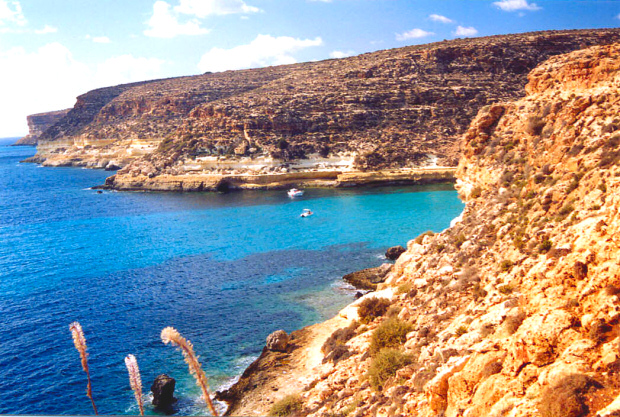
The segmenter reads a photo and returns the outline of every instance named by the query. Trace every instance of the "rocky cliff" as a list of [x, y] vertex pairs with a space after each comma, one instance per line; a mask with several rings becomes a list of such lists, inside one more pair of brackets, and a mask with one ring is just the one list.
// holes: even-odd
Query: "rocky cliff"
[[[463, 156], [457, 168], [457, 189], [467, 205], [459, 222], [440, 234], [412, 239], [384, 283], [329, 321], [292, 334], [291, 346], [283, 353], [266, 351], [232, 390], [220, 395], [233, 403], [231, 414], [265, 414], [273, 404], [295, 410], [300, 415], [323, 416], [566, 416], [620, 416], [620, 216], [620, 44], [585, 49], [549, 59], [530, 73], [524, 99], [483, 106], [463, 136]], [[270, 372], [262, 367], [271, 360]], [[286, 404], [277, 401], [289, 394]]]
[[183, 184], [172, 189], [209, 189], [209, 184], [197, 181], [195, 175], [228, 174], [260, 174], [320, 170], [344, 171], [349, 170], [366, 171], [439, 165], [455, 166], [459, 156], [458, 140], [481, 107], [522, 96], [527, 73], [538, 64], [551, 56], [593, 45], [604, 44], [620, 40], [620, 29], [556, 31], [455, 40], [370, 53], [350, 58], [240, 71], [234, 71], [157, 81], [94, 91], [81, 96], [73, 110], [59, 123], [42, 136], [35, 161], [50, 165], [82, 165], [94, 167], [124, 168], [108, 181], [108, 186], [123, 189], [146, 188], [165, 189], [171, 175]]
[[33, 146], [37, 145], [39, 137], [41, 136], [43, 132], [52, 126], [65, 116], [71, 109], [66, 109], [64, 110], [35, 114], [27, 116], [27, 121], [29, 129], [29, 134], [17, 141], [14, 145], [18, 146], [22, 145], [27, 146]]

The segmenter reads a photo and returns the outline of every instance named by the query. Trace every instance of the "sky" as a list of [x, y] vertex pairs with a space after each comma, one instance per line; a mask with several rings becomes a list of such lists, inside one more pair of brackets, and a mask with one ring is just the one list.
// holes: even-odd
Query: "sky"
[[95, 88], [142, 80], [266, 66], [344, 57], [378, 50], [459, 38], [547, 30], [620, 27], [620, 0], [128, 0], [0, 0], [0, 137], [17, 137], [27, 134], [26, 115], [72, 107], [77, 96]]

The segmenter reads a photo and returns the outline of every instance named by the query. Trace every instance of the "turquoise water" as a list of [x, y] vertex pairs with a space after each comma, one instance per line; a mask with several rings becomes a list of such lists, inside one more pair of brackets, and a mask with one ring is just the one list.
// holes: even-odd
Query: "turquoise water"
[[[85, 390], [85, 378], [67, 326], [74, 320], [80, 321], [88, 341], [94, 400], [102, 414], [137, 414], [122, 358], [131, 353], [137, 357], [146, 392], [156, 375], [165, 372], [177, 379], [178, 412], [182, 414], [205, 414], [204, 404], [179, 352], [161, 342], [158, 335], [164, 326], [174, 326], [193, 343], [214, 390], [226, 384], [259, 354], [269, 333], [280, 328], [289, 331], [328, 318], [354, 299], [354, 292], [341, 281], [342, 274], [381, 264], [386, 247], [405, 243], [425, 230], [441, 231], [464, 208], [451, 186], [397, 187], [344, 190], [307, 189], [305, 197], [292, 201], [284, 192], [184, 193], [98, 193], [88, 188], [104, 182], [107, 172], [74, 168], [43, 168], [18, 161], [35, 153], [33, 148], [0, 146], [0, 376], [0, 414], [88, 414], [92, 412]], [[316, 215], [303, 219], [298, 216], [304, 208], [311, 208]]]

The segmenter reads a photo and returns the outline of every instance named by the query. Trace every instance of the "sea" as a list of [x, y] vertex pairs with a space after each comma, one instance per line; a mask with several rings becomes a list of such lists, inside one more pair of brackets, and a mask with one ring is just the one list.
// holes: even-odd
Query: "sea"
[[[5, 146], [16, 139], [0, 141], [0, 414], [93, 414], [86, 392], [86, 377], [68, 327], [74, 320], [81, 323], [87, 342], [94, 399], [100, 414], [138, 414], [123, 358], [135, 354], [141, 371], [147, 414], [157, 414], [150, 404], [150, 386], [157, 375], [164, 373], [176, 379], [177, 415], [204, 415], [208, 411], [178, 349], [162, 343], [159, 332], [170, 325], [191, 341], [205, 371], [212, 391], [229, 386], [260, 353], [269, 334], [277, 329], [291, 331], [329, 318], [355, 299], [356, 291], [341, 280], [346, 273], [382, 264], [387, 247], [403, 244], [428, 230], [438, 232], [446, 228], [464, 207], [451, 184], [437, 185], [344, 189], [308, 189], [302, 198], [290, 199], [284, 191], [246, 191], [219, 193], [98, 192], [90, 187], [102, 184], [111, 172], [77, 168], [50, 168], [19, 162], [35, 153], [35, 148]], [[307, 207], [315, 215], [301, 219], [300, 214]]]

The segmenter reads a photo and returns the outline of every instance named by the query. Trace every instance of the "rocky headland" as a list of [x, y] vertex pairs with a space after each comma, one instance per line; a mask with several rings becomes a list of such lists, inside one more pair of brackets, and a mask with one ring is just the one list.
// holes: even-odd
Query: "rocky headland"
[[524, 416], [563, 417], [620, 415], [620, 200], [620, 44], [587, 48], [548, 59], [530, 72], [524, 98], [483, 106], [462, 137], [462, 157], [457, 168], [457, 188], [466, 205], [461, 220], [440, 234], [426, 234], [411, 241], [377, 290], [362, 297], [331, 320], [292, 333], [288, 347], [283, 352], [267, 349], [232, 388], [218, 396], [231, 403], [230, 415], [263, 415], [280, 410], [308, 416]]
[[69, 109], [35, 114], [27, 116], [27, 121], [29, 129], [29, 134], [15, 142], [14, 146], [36, 146], [38, 143], [38, 139], [44, 131], [51, 127], [66, 115], [71, 110]]
[[[420, 170], [429, 167], [455, 167], [460, 157], [459, 140], [481, 107], [522, 97], [527, 74], [537, 65], [552, 56], [591, 46], [620, 41], [620, 29], [553, 31], [454, 40], [369, 53], [349, 58], [239, 71], [231, 71], [124, 85], [91, 91], [79, 97], [75, 106], [66, 116], [40, 136], [37, 155], [29, 161], [51, 166], [71, 165], [120, 170], [106, 181], [106, 187], [118, 189], [182, 190], [206, 190], [232, 188], [277, 188], [292, 184], [345, 185], [372, 182], [413, 182], [436, 177]], [[282, 175], [282, 181], [264, 185], [277, 175]]]

